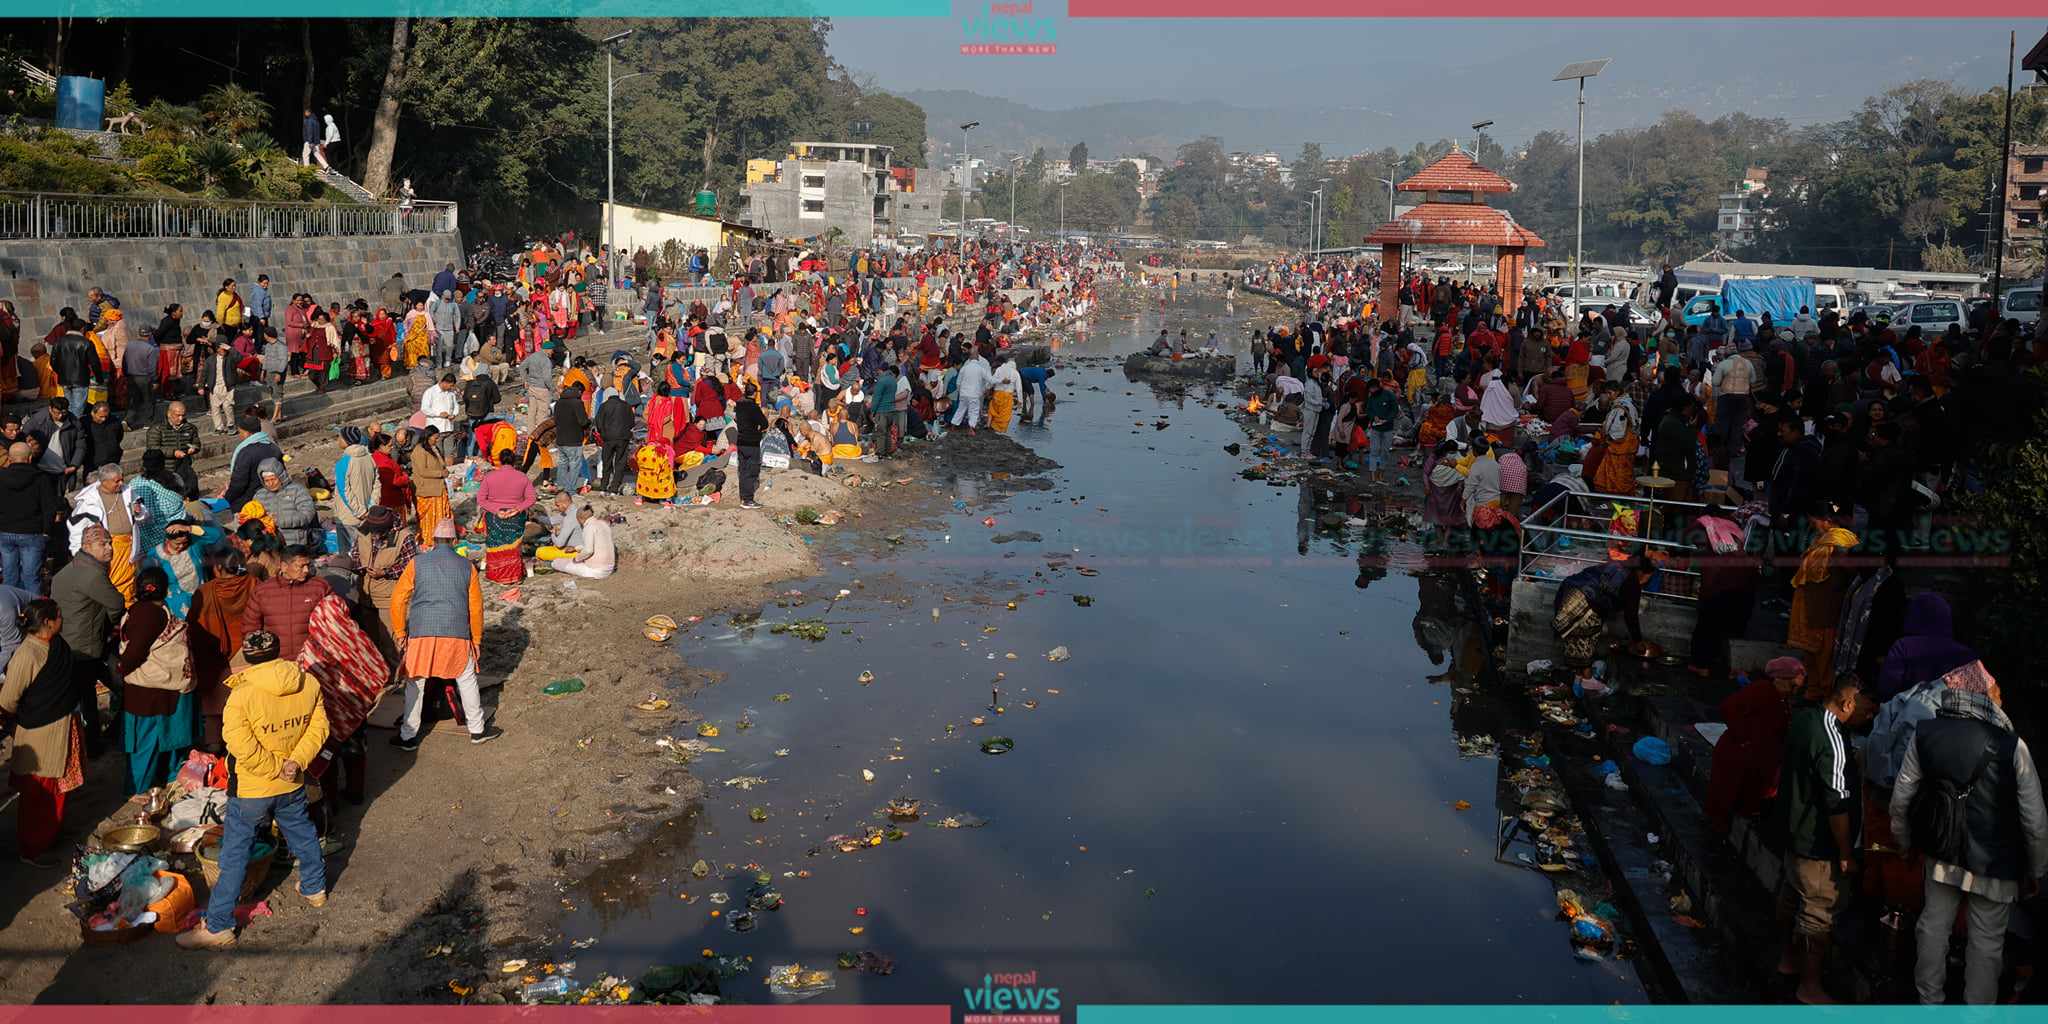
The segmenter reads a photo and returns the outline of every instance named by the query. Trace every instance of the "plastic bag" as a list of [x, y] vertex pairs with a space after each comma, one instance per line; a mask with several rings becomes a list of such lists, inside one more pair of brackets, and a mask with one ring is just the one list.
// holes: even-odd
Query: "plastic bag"
[[224, 823], [226, 796], [224, 791], [216, 789], [199, 789], [171, 805], [163, 820], [163, 828], [168, 832], [177, 833], [196, 826]]
[[154, 857], [140, 856], [121, 871], [120, 918], [133, 921], [153, 904], [164, 898], [174, 886], [170, 879], [158, 876], [168, 868], [164, 862]]
[[138, 858], [137, 854], [108, 852], [104, 853], [88, 853], [83, 856], [74, 870], [74, 876], [82, 879], [83, 884], [75, 886], [75, 891], [84, 896], [95, 894], [107, 888], [121, 878], [130, 865]]
[[1672, 751], [1668, 743], [1657, 737], [1643, 737], [1636, 742], [1632, 749], [1634, 756], [1645, 763], [1655, 766], [1669, 765], [1672, 758]]

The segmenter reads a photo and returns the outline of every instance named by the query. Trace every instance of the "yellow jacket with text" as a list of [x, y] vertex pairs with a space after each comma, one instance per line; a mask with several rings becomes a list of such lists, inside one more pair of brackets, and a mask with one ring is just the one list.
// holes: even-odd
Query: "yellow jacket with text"
[[242, 670], [225, 681], [231, 691], [223, 713], [222, 734], [230, 758], [228, 796], [244, 798], [261, 798], [287, 795], [301, 788], [305, 780], [287, 781], [281, 778], [283, 762], [290, 760], [308, 769], [326, 741], [330, 729], [318, 681], [292, 661], [274, 660]]

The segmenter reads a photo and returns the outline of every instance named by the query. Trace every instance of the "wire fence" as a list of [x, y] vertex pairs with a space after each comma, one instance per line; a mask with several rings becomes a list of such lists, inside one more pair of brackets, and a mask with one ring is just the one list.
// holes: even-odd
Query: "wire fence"
[[0, 240], [127, 239], [319, 238], [451, 233], [457, 231], [457, 205], [449, 202], [415, 202], [406, 206], [393, 204], [275, 203], [0, 191]]

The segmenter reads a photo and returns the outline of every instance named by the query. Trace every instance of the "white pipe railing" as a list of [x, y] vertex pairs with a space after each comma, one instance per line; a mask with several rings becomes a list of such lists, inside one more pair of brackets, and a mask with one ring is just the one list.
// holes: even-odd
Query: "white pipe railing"
[[87, 239], [179, 239], [343, 237], [454, 233], [457, 229], [457, 205], [450, 202], [416, 201], [405, 209], [394, 203], [368, 204], [296, 203], [0, 191], [0, 239], [46, 240]]

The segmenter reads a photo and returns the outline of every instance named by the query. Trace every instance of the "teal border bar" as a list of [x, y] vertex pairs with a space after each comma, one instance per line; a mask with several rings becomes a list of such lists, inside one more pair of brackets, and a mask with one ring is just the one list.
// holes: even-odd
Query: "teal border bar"
[[241, 18], [279, 16], [309, 16], [319, 18], [373, 18], [403, 16], [477, 18], [536, 17], [630, 17], [636, 18], [767, 17], [950, 17], [953, 12], [949, 0], [328, 0], [312, 9], [255, 9], [245, 0], [185, 0], [170, 10], [159, 0], [0, 0], [0, 18], [109, 17]]
[[1078, 1005], [1075, 1024], [1726, 1024], [1738, 1015], [1742, 1024], [2039, 1024], [2048, 1020], [2048, 1010], [2033, 1006], [1931, 1007], [1888, 1005], [1819, 1007], [1698, 1005], [1624, 1006], [1483, 1005], [1473, 1006], [1361, 1005], [1357, 1006], [1107, 1005]]

